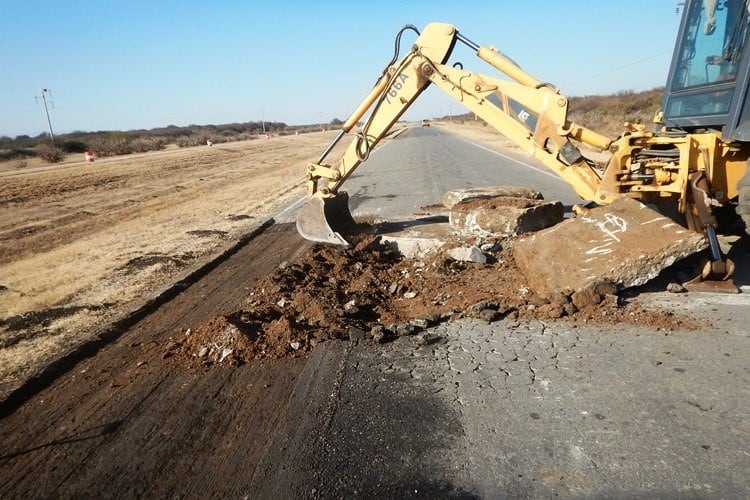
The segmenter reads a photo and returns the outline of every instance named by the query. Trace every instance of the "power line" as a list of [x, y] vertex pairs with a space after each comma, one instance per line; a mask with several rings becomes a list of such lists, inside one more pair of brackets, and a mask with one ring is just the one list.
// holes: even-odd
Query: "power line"
[[621, 65], [595, 75], [590, 76], [585, 79], [568, 85], [568, 88], [574, 87], [613, 73], [615, 73], [629, 67], [634, 66], [659, 57], [665, 54], [672, 52], [672, 49], [668, 49], [648, 56], [638, 60]]

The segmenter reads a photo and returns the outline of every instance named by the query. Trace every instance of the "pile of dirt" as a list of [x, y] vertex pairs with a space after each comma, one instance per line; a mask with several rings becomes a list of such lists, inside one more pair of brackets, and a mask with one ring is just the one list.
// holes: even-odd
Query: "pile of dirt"
[[614, 287], [601, 287], [584, 291], [559, 293], [547, 298], [536, 296], [525, 284], [525, 279], [514, 263], [509, 240], [491, 255], [489, 263], [483, 264], [458, 261], [439, 253], [424, 259], [404, 259], [376, 236], [368, 236], [349, 249], [316, 245], [294, 262], [284, 262], [270, 275], [261, 280], [249, 291], [242, 310], [219, 316], [168, 341], [163, 356], [200, 365], [236, 365], [255, 359], [293, 357], [304, 355], [318, 343], [334, 339], [354, 341], [384, 342], [405, 335], [422, 335], [428, 341], [425, 330], [439, 323], [469, 317], [491, 322], [506, 318], [522, 320], [560, 320], [604, 324], [630, 323], [667, 331], [696, 328], [698, 324], [693, 319], [661, 310], [648, 310], [617, 295]]

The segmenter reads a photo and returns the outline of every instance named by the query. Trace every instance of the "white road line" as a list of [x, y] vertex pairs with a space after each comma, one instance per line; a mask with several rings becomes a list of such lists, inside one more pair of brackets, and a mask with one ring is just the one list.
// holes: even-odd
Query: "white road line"
[[465, 139], [454, 135], [457, 139], [472, 145], [518, 164], [532, 169], [538, 172], [551, 177], [565, 183], [565, 181], [559, 176], [549, 171], [527, 163], [484, 146]]

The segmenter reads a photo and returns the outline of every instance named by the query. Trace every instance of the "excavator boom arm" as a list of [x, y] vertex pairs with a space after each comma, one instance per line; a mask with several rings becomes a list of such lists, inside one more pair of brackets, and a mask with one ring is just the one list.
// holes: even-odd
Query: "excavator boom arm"
[[[369, 154], [373, 147], [380, 141], [427, 86], [431, 83], [429, 79], [422, 77], [418, 69], [419, 62], [426, 60], [446, 61], [452, 51], [455, 40], [456, 27], [448, 24], [434, 23], [427, 26], [409, 52], [396, 64], [387, 68], [370, 93], [347, 120], [338, 136], [317, 163], [311, 164], [308, 169], [308, 194], [312, 196], [318, 192], [323, 196], [330, 196], [335, 194], [340, 186]], [[360, 120], [365, 112], [375, 105], [366, 122], [349, 145], [340, 159], [331, 165], [324, 164], [323, 160], [334, 144]], [[326, 186], [319, 186], [321, 178], [326, 180]]]
[[[469, 109], [566, 180], [583, 199], [592, 199], [601, 186], [601, 178], [572, 142], [571, 138], [600, 149], [608, 148], [611, 140], [594, 132], [567, 121], [567, 100], [555, 88], [536, 79], [502, 54], [493, 49], [475, 44], [461, 35], [453, 24], [432, 23], [427, 25], [410, 50], [399, 62], [388, 66], [372, 90], [347, 120], [336, 138], [316, 162], [309, 165], [307, 174], [309, 202], [301, 211], [297, 221], [298, 230], [307, 239], [337, 244], [347, 244], [338, 229], [354, 224], [350, 213], [341, 214], [341, 208], [346, 206], [345, 193], [338, 193], [341, 186], [428, 85], [432, 83]], [[505, 80], [468, 71], [460, 67], [446, 65], [455, 44], [460, 41], [476, 51], [477, 56], [512, 80]], [[334, 163], [323, 163], [326, 157], [340, 139], [353, 128], [371, 107], [372, 111], [341, 157]]]

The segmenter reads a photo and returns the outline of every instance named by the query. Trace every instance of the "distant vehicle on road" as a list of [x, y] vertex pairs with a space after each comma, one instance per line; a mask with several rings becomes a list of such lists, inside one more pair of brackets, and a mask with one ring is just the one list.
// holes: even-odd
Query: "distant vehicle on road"
[[430, 121], [426, 119], [423, 119], [421, 123], [421, 126], [424, 127], [429, 127], [430, 125]]

